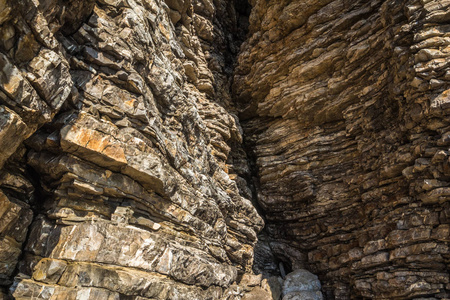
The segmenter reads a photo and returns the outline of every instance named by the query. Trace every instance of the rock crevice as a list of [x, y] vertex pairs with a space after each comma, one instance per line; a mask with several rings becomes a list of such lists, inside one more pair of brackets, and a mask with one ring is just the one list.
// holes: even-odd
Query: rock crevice
[[303, 297], [334, 299], [371, 298], [410, 299], [420, 297], [449, 298], [449, 123], [448, 112], [449, 2], [408, 0], [341, 1], [209, 0], [0, 0], [0, 297], [50, 299], [295, 299]]

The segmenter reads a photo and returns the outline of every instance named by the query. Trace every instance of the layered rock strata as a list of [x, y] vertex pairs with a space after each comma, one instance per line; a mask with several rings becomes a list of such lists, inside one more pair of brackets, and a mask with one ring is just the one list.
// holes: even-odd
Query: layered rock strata
[[240, 115], [248, 145], [254, 155], [259, 203], [267, 220], [267, 243], [260, 245], [261, 257], [256, 267], [267, 273], [277, 273], [277, 263], [270, 264], [270, 256], [293, 269], [303, 266], [319, 276], [323, 284], [324, 296], [330, 299], [369, 298], [387, 299], [434, 298], [448, 298], [450, 294], [449, 273], [450, 170], [449, 149], [449, 99], [450, 78], [449, 1], [419, 1], [411, 0], [389, 1], [295, 1], [253, 0], [250, 21], [250, 34], [241, 51], [234, 86], [241, 110]]
[[[251, 0], [252, 9], [245, 1], [207, 0], [0, 0], [0, 298], [35, 299], [270, 299], [324, 298], [328, 299], [375, 298], [380, 299], [449, 298], [450, 189], [449, 58], [449, 1], [402, 0], [345, 1]], [[268, 225], [256, 245], [263, 223], [250, 199], [256, 198]], [[236, 70], [232, 67], [243, 39]], [[229, 93], [232, 79], [235, 101]], [[302, 268], [318, 274], [322, 287], [316, 277]], [[268, 277], [252, 274], [252, 268]]]
[[233, 1], [148, 0], [18, 1], [0, 0], [0, 168], [0, 285], [5, 295], [9, 286], [13, 297], [20, 299], [240, 299], [243, 294], [261, 285], [261, 277], [255, 285], [239, 284], [242, 275], [252, 276], [253, 248], [263, 224], [251, 202], [251, 194], [243, 177], [250, 173], [242, 147], [242, 131], [231, 106], [230, 83], [233, 61], [244, 33], [246, 5], [235, 6]]

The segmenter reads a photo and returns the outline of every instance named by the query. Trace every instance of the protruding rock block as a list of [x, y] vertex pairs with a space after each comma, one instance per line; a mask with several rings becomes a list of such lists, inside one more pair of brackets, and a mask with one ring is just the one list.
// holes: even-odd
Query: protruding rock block
[[319, 280], [317, 276], [304, 269], [300, 269], [292, 272], [287, 275], [283, 283], [282, 290], [283, 300], [322, 300], [323, 298], [321, 291], [321, 285]]

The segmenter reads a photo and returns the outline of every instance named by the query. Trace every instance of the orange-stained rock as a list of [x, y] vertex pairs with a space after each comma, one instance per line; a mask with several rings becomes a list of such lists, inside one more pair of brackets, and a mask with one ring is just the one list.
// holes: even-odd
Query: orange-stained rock
[[[64, 151], [77, 154], [81, 157], [84, 153], [89, 160], [100, 165], [116, 167], [126, 165], [127, 161], [121, 143], [115, 139], [113, 135], [110, 135], [103, 132], [99, 131], [94, 128], [82, 127], [85, 125], [76, 123], [72, 125], [66, 125], [61, 131], [61, 146]], [[111, 124], [111, 128], [115, 126]]]
[[[46, 0], [0, 1], [0, 104], [8, 113], [0, 129], [0, 188], [12, 203], [27, 203], [34, 219], [22, 248], [31, 217], [21, 224], [20, 242], [14, 234], [5, 236], [0, 253], [0, 295], [11, 293], [16, 300], [36, 297], [60, 299], [211, 299], [242, 298], [246, 290], [235, 283], [240, 275], [252, 273], [253, 249], [264, 223], [251, 201], [252, 193], [247, 180], [251, 177], [240, 128], [230, 91], [233, 63], [245, 34], [249, 5], [241, 2], [237, 8], [233, 1], [155, 1], [137, 0], [131, 4], [121, 0], [50, 1]], [[9, 207], [2, 202], [0, 209]]]
[[38, 0], [0, 0], [0, 297], [52, 299], [234, 299], [377, 299], [450, 298], [449, 259], [450, 189], [450, 79], [449, 0], [433, 1], [403, 0], [232, 0], [88, 0], [66, 1]]

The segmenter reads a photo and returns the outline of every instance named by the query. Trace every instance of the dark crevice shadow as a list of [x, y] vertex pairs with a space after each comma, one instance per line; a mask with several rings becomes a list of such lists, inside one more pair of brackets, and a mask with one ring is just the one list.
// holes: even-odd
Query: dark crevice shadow
[[34, 177], [39, 175], [27, 165], [26, 168], [28, 174], [32, 173], [34, 174], [29, 176], [28, 178], [35, 188], [34, 196], [34, 200], [31, 206], [31, 211], [32, 209], [33, 215], [32, 220], [28, 228], [25, 240], [22, 245], [21, 253], [18, 259], [18, 263], [15, 270], [12, 275], [12, 278], [14, 278], [21, 273], [31, 276], [31, 272], [23, 272], [26, 259], [26, 255], [27, 253], [25, 249], [30, 238], [31, 233], [31, 229], [38, 215], [42, 212], [42, 208], [44, 203], [44, 198], [41, 187], [38, 180]]

